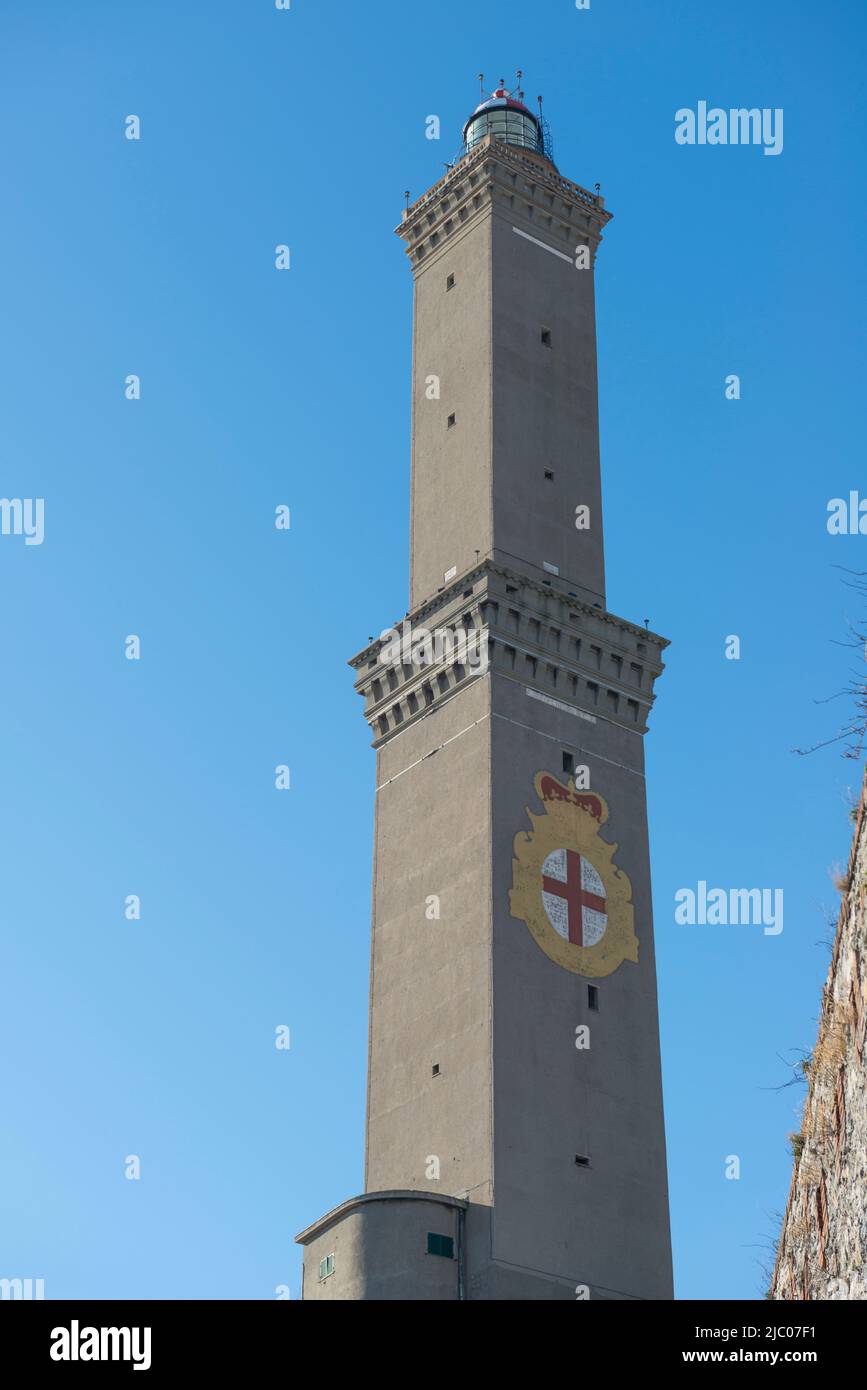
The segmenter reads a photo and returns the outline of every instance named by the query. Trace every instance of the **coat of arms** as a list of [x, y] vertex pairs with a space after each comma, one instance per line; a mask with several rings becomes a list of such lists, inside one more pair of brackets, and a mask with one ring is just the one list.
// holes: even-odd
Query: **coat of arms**
[[613, 863], [618, 846], [603, 840], [598, 832], [609, 816], [607, 803], [596, 793], [573, 790], [548, 773], [538, 773], [534, 780], [535, 790], [545, 809], [540, 816], [526, 808], [533, 830], [515, 835], [510, 915], [525, 922], [540, 948], [557, 964], [580, 975], [598, 979], [614, 972], [624, 960], [638, 962], [638, 943], [635, 935], [631, 885], [627, 875]]

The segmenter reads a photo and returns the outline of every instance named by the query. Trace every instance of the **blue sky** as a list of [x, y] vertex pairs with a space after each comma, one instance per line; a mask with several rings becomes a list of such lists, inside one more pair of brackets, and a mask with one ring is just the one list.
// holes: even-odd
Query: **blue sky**
[[[2, 159], [2, 496], [45, 499], [45, 543], [0, 536], [3, 627], [2, 907], [0, 1190], [0, 1276], [44, 1277], [47, 1297], [272, 1298], [279, 1283], [300, 1291], [295, 1231], [361, 1186], [373, 757], [346, 659], [406, 608], [411, 284], [402, 245], [393, 235], [407, 187], [418, 197], [454, 155], [483, 70], [491, 80], [522, 67], [527, 94], [543, 93], [562, 173], [589, 187], [599, 180], [613, 216], [597, 266], [600, 384], [609, 606], [672, 638], [647, 747], [664, 1076], [677, 1296], [760, 1298], [768, 1246], [786, 1200], [798, 1099], [779, 1054], [812, 1046], [837, 897], [830, 876], [846, 859], [862, 768], [831, 749], [803, 759], [790, 751], [833, 734], [846, 705], [818, 705], [864, 668], [840, 643], [861, 609], [838, 567], [867, 570], [864, 538], [827, 535], [827, 501], [867, 485], [863, 460], [864, 7], [859, 2], [596, 0], [582, 13], [569, 0], [416, 6], [297, 0], [283, 13], [268, 0], [28, 5], [16, 0], [0, 15]], [[785, 889], [785, 931], [675, 926], [674, 893], [697, 882]], [[784, 151], [676, 145], [673, 113], [704, 98], [712, 105], [784, 108]], [[274, 271], [275, 244], [291, 246], [292, 271]], [[274, 791], [275, 764], [291, 766], [292, 791]], [[126, 895], [141, 895], [141, 922], [124, 920]], [[291, 506], [291, 532], [273, 528], [277, 504]], [[141, 375], [141, 401], [124, 399], [127, 374]], [[124, 1179], [128, 1154], [141, 1155], [142, 1180]], [[126, 115], [141, 117], [141, 141], [124, 139]], [[141, 661], [123, 657], [129, 633], [142, 637]], [[724, 399], [727, 374], [741, 376], [741, 400]], [[741, 1180], [724, 1180], [727, 1154], [741, 1157]], [[273, 1048], [277, 1025], [291, 1027], [291, 1051]], [[441, 116], [442, 140], [425, 139], [427, 115]], [[723, 657], [730, 633], [742, 638], [741, 661]]]

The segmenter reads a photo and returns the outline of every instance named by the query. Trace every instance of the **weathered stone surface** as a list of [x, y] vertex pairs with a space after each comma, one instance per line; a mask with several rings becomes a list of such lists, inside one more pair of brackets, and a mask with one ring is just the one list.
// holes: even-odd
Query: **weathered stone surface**
[[800, 1135], [796, 1137], [794, 1169], [769, 1297], [781, 1300], [866, 1300], [867, 1294], [867, 1090], [865, 1071], [865, 1026], [867, 1022], [867, 784], [865, 780], [858, 812], [829, 973], [823, 992], [818, 1037], [808, 1065], [809, 1082]]

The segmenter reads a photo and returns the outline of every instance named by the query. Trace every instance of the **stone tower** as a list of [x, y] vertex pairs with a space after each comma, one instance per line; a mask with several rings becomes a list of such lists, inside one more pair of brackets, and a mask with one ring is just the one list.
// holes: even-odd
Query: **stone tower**
[[365, 1190], [304, 1230], [304, 1299], [670, 1299], [672, 1284], [643, 750], [664, 639], [609, 612], [605, 601], [593, 266], [608, 214], [601, 197], [562, 177], [553, 163], [546, 124], [502, 85], [466, 122], [463, 154], [443, 179], [406, 210], [399, 228], [414, 276], [410, 610], [403, 622], [352, 658], [377, 754]]

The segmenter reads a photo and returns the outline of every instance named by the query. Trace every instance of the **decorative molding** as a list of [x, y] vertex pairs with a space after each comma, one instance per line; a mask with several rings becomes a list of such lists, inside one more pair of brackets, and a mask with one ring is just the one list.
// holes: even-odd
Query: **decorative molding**
[[429, 716], [462, 689], [493, 671], [514, 679], [538, 699], [588, 720], [599, 718], [643, 735], [654, 700], [653, 685], [663, 669], [661, 655], [666, 639], [485, 560], [387, 630], [411, 635], [421, 630], [471, 634], [476, 643], [485, 644], [487, 660], [483, 666], [461, 663], [446, 651], [424, 665], [408, 660], [396, 664], [383, 658], [387, 638], [381, 637], [350, 659], [356, 673], [355, 688], [365, 699], [365, 713], [377, 748], [411, 724]]
[[573, 242], [576, 235], [586, 240], [594, 256], [605, 225], [612, 216], [605, 210], [603, 198], [562, 177], [547, 160], [535, 158], [490, 136], [457, 162], [453, 169], [407, 210], [395, 233], [406, 242], [406, 250], [415, 270], [422, 267], [448, 241], [499, 200], [504, 200], [511, 211], [514, 198], [521, 198], [531, 219], [534, 210], [550, 220], [550, 231], [556, 236], [556, 227]]

